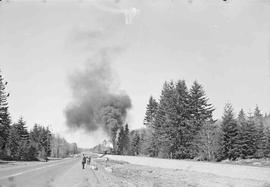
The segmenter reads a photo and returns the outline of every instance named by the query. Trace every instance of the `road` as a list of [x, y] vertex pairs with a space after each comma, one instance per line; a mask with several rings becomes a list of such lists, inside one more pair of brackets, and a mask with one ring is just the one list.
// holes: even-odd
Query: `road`
[[123, 186], [122, 181], [115, 177], [109, 172], [105, 171], [104, 167], [95, 162], [94, 160], [91, 162], [92, 166], [98, 165], [97, 170], [91, 169], [88, 164], [84, 170], [82, 169], [81, 160], [83, 158], [70, 158], [56, 161], [42, 162], [28, 163], [26, 166], [24, 165], [13, 166], [11, 165], [7, 167], [0, 167], [0, 187], [90, 187], [104, 187], [108, 186], [113, 187]]
[[35, 187], [38, 186], [53, 186], [51, 185], [56, 179], [60, 178], [76, 164], [80, 166], [79, 163], [79, 158], [75, 159], [65, 159], [56, 161], [48, 162], [43, 162], [37, 163], [33, 165], [32, 164], [24, 166], [20, 165], [3, 168], [0, 169], [0, 186], [8, 186], [12, 187], [19, 186]]
[[[81, 167], [81, 158], [72, 158], [55, 161], [46, 162], [26, 163], [28, 165], [21, 165], [4, 167], [0, 167], [0, 187], [88, 187], [100, 187], [137, 186], [179, 186], [183, 186], [214, 187], [218, 186], [225, 187], [233, 186], [250, 187], [261, 187], [265, 184], [270, 184], [270, 168], [262, 167], [244, 166], [225, 164], [176, 160], [161, 159], [155, 158], [126, 156], [106, 155], [109, 159], [108, 166], [104, 158], [100, 159], [93, 159], [91, 164], [97, 166], [98, 170], [92, 170], [88, 165], [84, 171]], [[110, 167], [111, 171], [106, 170]], [[124, 164], [128, 162], [132, 164]]]

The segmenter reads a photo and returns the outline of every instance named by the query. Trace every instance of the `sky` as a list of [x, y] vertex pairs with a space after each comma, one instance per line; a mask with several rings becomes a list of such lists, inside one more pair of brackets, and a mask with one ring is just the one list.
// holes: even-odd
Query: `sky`
[[221, 0], [89, 0], [68, 1], [58, 0], [36, 1], [11, 0], [0, 3], [0, 71], [8, 83], [7, 90], [10, 94], [9, 101], [9, 110], [14, 122], [22, 115], [30, 128], [36, 123], [49, 126], [54, 133], [58, 133], [71, 142], [75, 142], [82, 147], [90, 147], [103, 141], [106, 136], [101, 130], [90, 133], [79, 130], [69, 129], [65, 123], [64, 110], [72, 100], [72, 91], [70, 87], [69, 78], [74, 72], [83, 70], [90, 65], [86, 62], [97, 52], [105, 48], [117, 49], [110, 59], [115, 87], [130, 96], [132, 103], [132, 107], [129, 111], [127, 121], [132, 129], [143, 127], [144, 111], [150, 95], [159, 98], [164, 81], [184, 79], [189, 87], [196, 80], [203, 85], [210, 102], [215, 106], [214, 117], [219, 120], [222, 115], [224, 105], [228, 102], [232, 103], [236, 113], [242, 108], [247, 112], [252, 112], [257, 104], [263, 112], [270, 113], [270, 2], [266, 0], [233, 0], [225, 2]]

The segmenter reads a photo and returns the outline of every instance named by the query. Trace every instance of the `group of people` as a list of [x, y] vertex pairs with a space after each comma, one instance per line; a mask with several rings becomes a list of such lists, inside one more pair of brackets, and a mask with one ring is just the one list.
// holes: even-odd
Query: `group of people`
[[85, 164], [88, 163], [86, 164], [90, 166], [91, 161], [91, 157], [90, 156], [86, 157], [83, 153], [82, 164], [82, 169], [85, 169]]

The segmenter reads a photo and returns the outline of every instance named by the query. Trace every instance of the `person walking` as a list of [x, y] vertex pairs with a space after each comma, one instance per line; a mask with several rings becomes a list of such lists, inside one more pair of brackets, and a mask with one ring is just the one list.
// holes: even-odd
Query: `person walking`
[[85, 169], [86, 159], [85, 155], [83, 153], [82, 164], [82, 169]]

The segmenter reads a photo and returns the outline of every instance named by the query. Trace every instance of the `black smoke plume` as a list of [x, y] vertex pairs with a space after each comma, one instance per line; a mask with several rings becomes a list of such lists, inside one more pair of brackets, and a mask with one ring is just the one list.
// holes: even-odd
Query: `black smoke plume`
[[[127, 111], [131, 108], [131, 101], [128, 95], [119, 89], [118, 81], [115, 80], [115, 73], [111, 66], [113, 60], [127, 48], [128, 44], [125, 37], [121, 34], [126, 30], [126, 25], [124, 24], [123, 15], [102, 9], [100, 11], [100, 6], [93, 6], [93, 17], [89, 17], [89, 21], [85, 22], [72, 30], [70, 40], [72, 49], [76, 52], [79, 48], [80, 53], [85, 53], [88, 59], [84, 69], [76, 72], [71, 75], [69, 81], [72, 92], [72, 101], [65, 109], [66, 125], [72, 129], [82, 129], [88, 132], [93, 132], [99, 129], [105, 131], [112, 141], [113, 145], [115, 145], [115, 140], [118, 129], [126, 122]], [[104, 5], [102, 2], [102, 7], [110, 7], [111, 3], [106, 1]]]
[[126, 119], [128, 109], [131, 108], [131, 101], [128, 95], [120, 91], [114, 77], [110, 62], [111, 58], [118, 50], [117, 48], [103, 48], [96, 52], [88, 61], [85, 69], [77, 72], [70, 76], [70, 84], [73, 96], [73, 101], [69, 104], [65, 110], [66, 124], [73, 129], [84, 129], [89, 132], [91, 132], [101, 128], [110, 136], [113, 142], [114, 142], [117, 131], [123, 124]]

